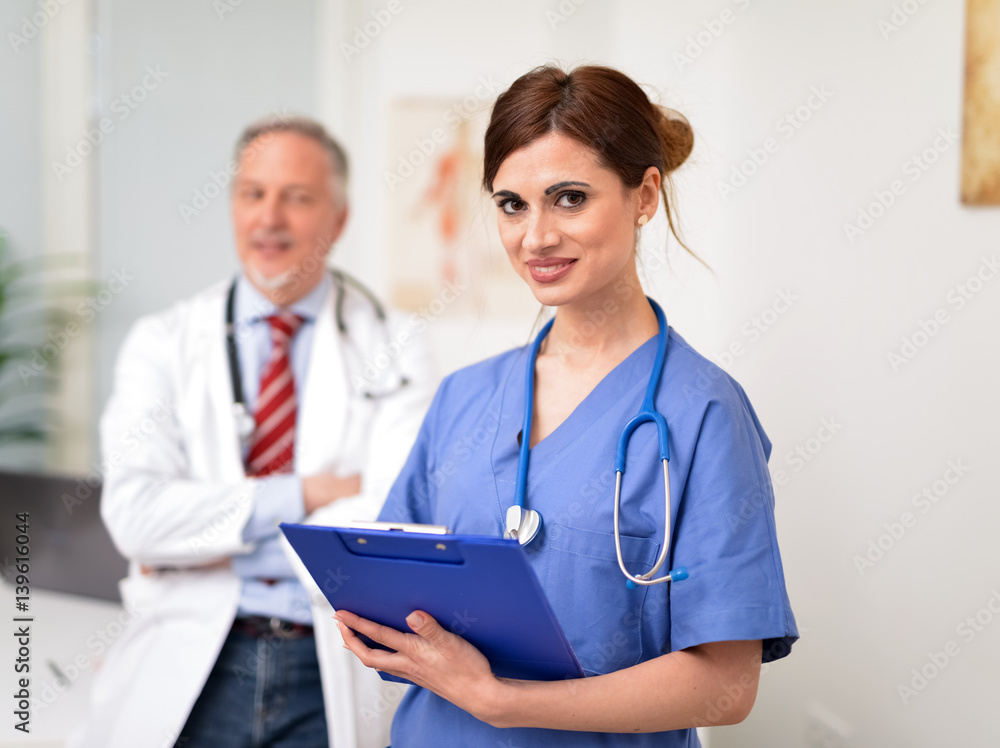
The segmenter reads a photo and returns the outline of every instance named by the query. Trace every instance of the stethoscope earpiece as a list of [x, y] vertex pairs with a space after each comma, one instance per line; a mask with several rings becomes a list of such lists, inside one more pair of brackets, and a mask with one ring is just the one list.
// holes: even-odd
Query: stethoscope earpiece
[[[656, 584], [665, 581], [673, 583], [684, 581], [689, 577], [688, 571], [686, 567], [677, 567], [669, 572], [665, 577], [645, 583], [647, 584]], [[640, 585], [635, 582], [631, 579], [627, 579], [626, 586], [629, 589], [638, 589]]]

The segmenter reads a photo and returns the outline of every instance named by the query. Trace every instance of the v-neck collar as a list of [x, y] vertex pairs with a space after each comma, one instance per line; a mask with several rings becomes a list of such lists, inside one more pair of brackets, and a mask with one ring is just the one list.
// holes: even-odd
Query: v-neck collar
[[[654, 335], [636, 349], [603, 378], [560, 425], [530, 450], [529, 457], [526, 506], [531, 507], [531, 488], [560, 463], [563, 454], [594, 429], [620, 429], [624, 424], [611, 422], [619, 411], [617, 404], [625, 398], [634, 398], [646, 389], [655, 356], [658, 336]], [[517, 413], [517, 418], [505, 419], [498, 429], [491, 456], [495, 484], [502, 511], [514, 503], [519, 448], [518, 435], [522, 428], [525, 391], [525, 369], [530, 346], [526, 346], [518, 356], [514, 357], [502, 390], [502, 413]], [[613, 455], [609, 455], [609, 465], [613, 465]]]

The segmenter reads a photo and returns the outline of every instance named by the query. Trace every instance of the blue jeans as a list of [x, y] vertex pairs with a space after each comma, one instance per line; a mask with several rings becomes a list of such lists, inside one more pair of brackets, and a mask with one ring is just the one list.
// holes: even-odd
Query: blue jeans
[[294, 639], [283, 639], [271, 636], [256, 638], [240, 631], [230, 631], [217, 661], [176, 743], [174, 748], [328, 748], [327, 726], [315, 642], [311, 636]]

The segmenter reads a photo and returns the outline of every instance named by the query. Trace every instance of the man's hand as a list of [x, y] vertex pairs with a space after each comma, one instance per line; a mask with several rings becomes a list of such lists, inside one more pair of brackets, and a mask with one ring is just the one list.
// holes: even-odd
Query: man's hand
[[344, 477], [339, 477], [329, 473], [321, 473], [315, 475], [304, 477], [302, 481], [303, 501], [306, 514], [308, 515], [338, 499], [359, 494], [361, 489], [361, 474], [356, 474]]

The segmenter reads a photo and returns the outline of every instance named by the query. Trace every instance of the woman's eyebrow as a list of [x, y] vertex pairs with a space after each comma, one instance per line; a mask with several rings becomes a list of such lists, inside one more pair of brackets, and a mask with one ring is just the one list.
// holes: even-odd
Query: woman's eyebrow
[[588, 183], [573, 181], [565, 181], [553, 185], [547, 188], [544, 193], [547, 196], [560, 189], [571, 186], [591, 187]]
[[497, 192], [493, 193], [492, 198], [502, 197], [507, 198], [520, 199], [520, 196], [513, 192], [508, 190], [498, 190]]

